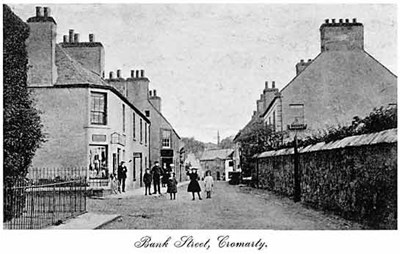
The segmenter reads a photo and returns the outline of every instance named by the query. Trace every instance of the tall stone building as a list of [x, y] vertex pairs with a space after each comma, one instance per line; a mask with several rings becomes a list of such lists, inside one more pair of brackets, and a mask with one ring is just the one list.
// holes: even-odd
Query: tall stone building
[[156, 90], [149, 91], [149, 85], [150, 81], [145, 75], [144, 70], [131, 70], [130, 77], [126, 78], [123, 78], [120, 70], [117, 70], [115, 77], [113, 72], [109, 72], [109, 78], [105, 80], [108, 84], [116, 88], [121, 93], [131, 102], [140, 109], [151, 122], [150, 129], [150, 158], [149, 167], [151, 167], [154, 162], [159, 161], [161, 166], [166, 169], [175, 171], [177, 174], [177, 179], [182, 179], [181, 175], [184, 174], [183, 164], [180, 158], [183, 146], [180, 137], [169, 122], [161, 112], [161, 97], [159, 97]]
[[[128, 169], [127, 180], [127, 188], [136, 188], [142, 185], [142, 177], [145, 168], [150, 166], [151, 147], [156, 146], [151, 143], [151, 124], [162, 126], [167, 130], [171, 130], [170, 124], [166, 127], [157, 121], [157, 116], [150, 122], [151, 116], [145, 110], [152, 110], [158, 113], [157, 109], [145, 108], [130, 97], [136, 91], [146, 101], [151, 100], [146, 89], [142, 93], [130, 86], [126, 91], [132, 94], [126, 93], [103, 79], [105, 62], [105, 55], [103, 45], [94, 40], [94, 35], [89, 35], [89, 42], [79, 42], [79, 35], [70, 30], [69, 36], [65, 36], [62, 43], [56, 44], [57, 26], [55, 20], [51, 17], [49, 8], [36, 7], [36, 16], [27, 19], [30, 30], [30, 36], [26, 42], [29, 62], [28, 85], [36, 102], [36, 106], [42, 113], [41, 117], [47, 141], [38, 150], [32, 162], [32, 167], [43, 168], [82, 168], [86, 173], [92, 188], [102, 188], [107, 189], [109, 185], [108, 179], [110, 174], [116, 174], [118, 165], [121, 161], [125, 161]], [[130, 81], [129, 85], [142, 88], [148, 86], [148, 80], [143, 77]], [[172, 132], [168, 146], [172, 149], [179, 143], [172, 141]], [[159, 138], [158, 144], [159, 152], [162, 145]]]
[[375, 108], [388, 105], [397, 104], [397, 77], [384, 66], [364, 50], [364, 26], [355, 19], [351, 19], [327, 20], [320, 27], [321, 51], [315, 59], [301, 60], [296, 65], [296, 76], [281, 90], [266, 87], [257, 104], [257, 110], [248, 125], [256, 119], [261, 119], [275, 131], [287, 131], [290, 126], [302, 125], [306, 126], [306, 130], [301, 135], [308, 135], [316, 130], [334, 126], [350, 124], [354, 116], [364, 117]]

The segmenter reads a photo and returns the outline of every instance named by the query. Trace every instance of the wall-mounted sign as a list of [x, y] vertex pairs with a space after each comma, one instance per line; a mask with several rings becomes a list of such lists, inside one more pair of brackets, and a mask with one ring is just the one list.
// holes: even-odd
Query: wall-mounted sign
[[173, 157], [174, 153], [175, 152], [171, 149], [161, 149], [161, 157]]
[[106, 135], [97, 134], [93, 134], [92, 137], [92, 141], [95, 142], [106, 142]]

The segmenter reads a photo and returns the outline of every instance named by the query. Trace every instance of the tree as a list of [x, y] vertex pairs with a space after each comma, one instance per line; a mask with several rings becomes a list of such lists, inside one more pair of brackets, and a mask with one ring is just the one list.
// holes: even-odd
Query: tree
[[[25, 178], [36, 150], [44, 140], [39, 113], [33, 106], [33, 102], [27, 87], [27, 66], [28, 60], [25, 42], [29, 35], [29, 26], [13, 13], [7, 5], [3, 5], [3, 79], [3, 97], [4, 101], [3, 116], [3, 132], [4, 136], [3, 147], [4, 162], [3, 167], [3, 186], [10, 186], [18, 179]], [[9, 219], [6, 215], [3, 220]], [[4, 206], [5, 216], [7, 210]]]
[[235, 145], [234, 144], [232, 135], [231, 137], [227, 137], [221, 140], [220, 145], [219, 143], [219, 148], [224, 149], [233, 149]]
[[202, 142], [197, 140], [192, 137], [188, 138], [187, 137], [183, 137], [182, 140], [185, 146], [185, 152], [188, 154], [192, 153], [195, 154], [196, 158], [199, 158], [205, 149], [206, 145]]
[[251, 175], [251, 170], [254, 165], [252, 165], [252, 159], [255, 154], [261, 153], [266, 151], [275, 149], [279, 144], [282, 138], [282, 134], [274, 133], [272, 129], [264, 124], [262, 120], [257, 120], [251, 125], [247, 128], [242, 131], [240, 135], [235, 141], [240, 143], [241, 155], [241, 164], [244, 175]]

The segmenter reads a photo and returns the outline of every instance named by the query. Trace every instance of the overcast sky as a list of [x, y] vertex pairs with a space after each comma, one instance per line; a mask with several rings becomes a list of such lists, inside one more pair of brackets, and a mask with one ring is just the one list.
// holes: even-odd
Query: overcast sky
[[[199, 140], [215, 142], [218, 129], [222, 138], [236, 134], [249, 120], [266, 81], [275, 81], [278, 88], [284, 87], [295, 75], [295, 64], [301, 59], [313, 59], [320, 51], [320, 39], [319, 28], [326, 18], [355, 18], [364, 25], [365, 50], [397, 75], [397, 59], [396, 36], [397, 32], [396, 9], [395, 5], [309, 5], [233, 4], [217, 5], [179, 4], [115, 5], [94, 4], [90, 5], [48, 5], [58, 26], [57, 40], [61, 42], [63, 34], [68, 34], [68, 29], [73, 29], [80, 34], [80, 41], [88, 41], [88, 33], [94, 33], [96, 40], [104, 44], [106, 55], [106, 74], [121, 68], [123, 76], [128, 77], [130, 69], [143, 69], [150, 80], [150, 89], [155, 89], [162, 98], [162, 112], [182, 137], [194, 137]], [[35, 5], [22, 5], [10, 4], [13, 11], [24, 20], [35, 14]]]

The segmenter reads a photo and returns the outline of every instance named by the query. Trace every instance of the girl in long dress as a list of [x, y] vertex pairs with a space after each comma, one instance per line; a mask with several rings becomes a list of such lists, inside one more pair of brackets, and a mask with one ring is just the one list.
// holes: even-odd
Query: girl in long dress
[[204, 179], [205, 193], [206, 191], [207, 197], [205, 198], [211, 198], [211, 193], [213, 189], [213, 183], [214, 185], [213, 177], [211, 175], [211, 171], [207, 171], [206, 173], [206, 177]]
[[192, 168], [190, 172], [187, 172], [187, 174], [190, 178], [190, 183], [189, 183], [187, 191], [190, 192], [192, 192], [192, 200], [195, 200], [195, 193], [197, 193], [199, 198], [199, 200], [203, 200], [202, 199], [200, 194], [201, 190], [200, 186], [198, 182], [198, 178], [197, 169]]

